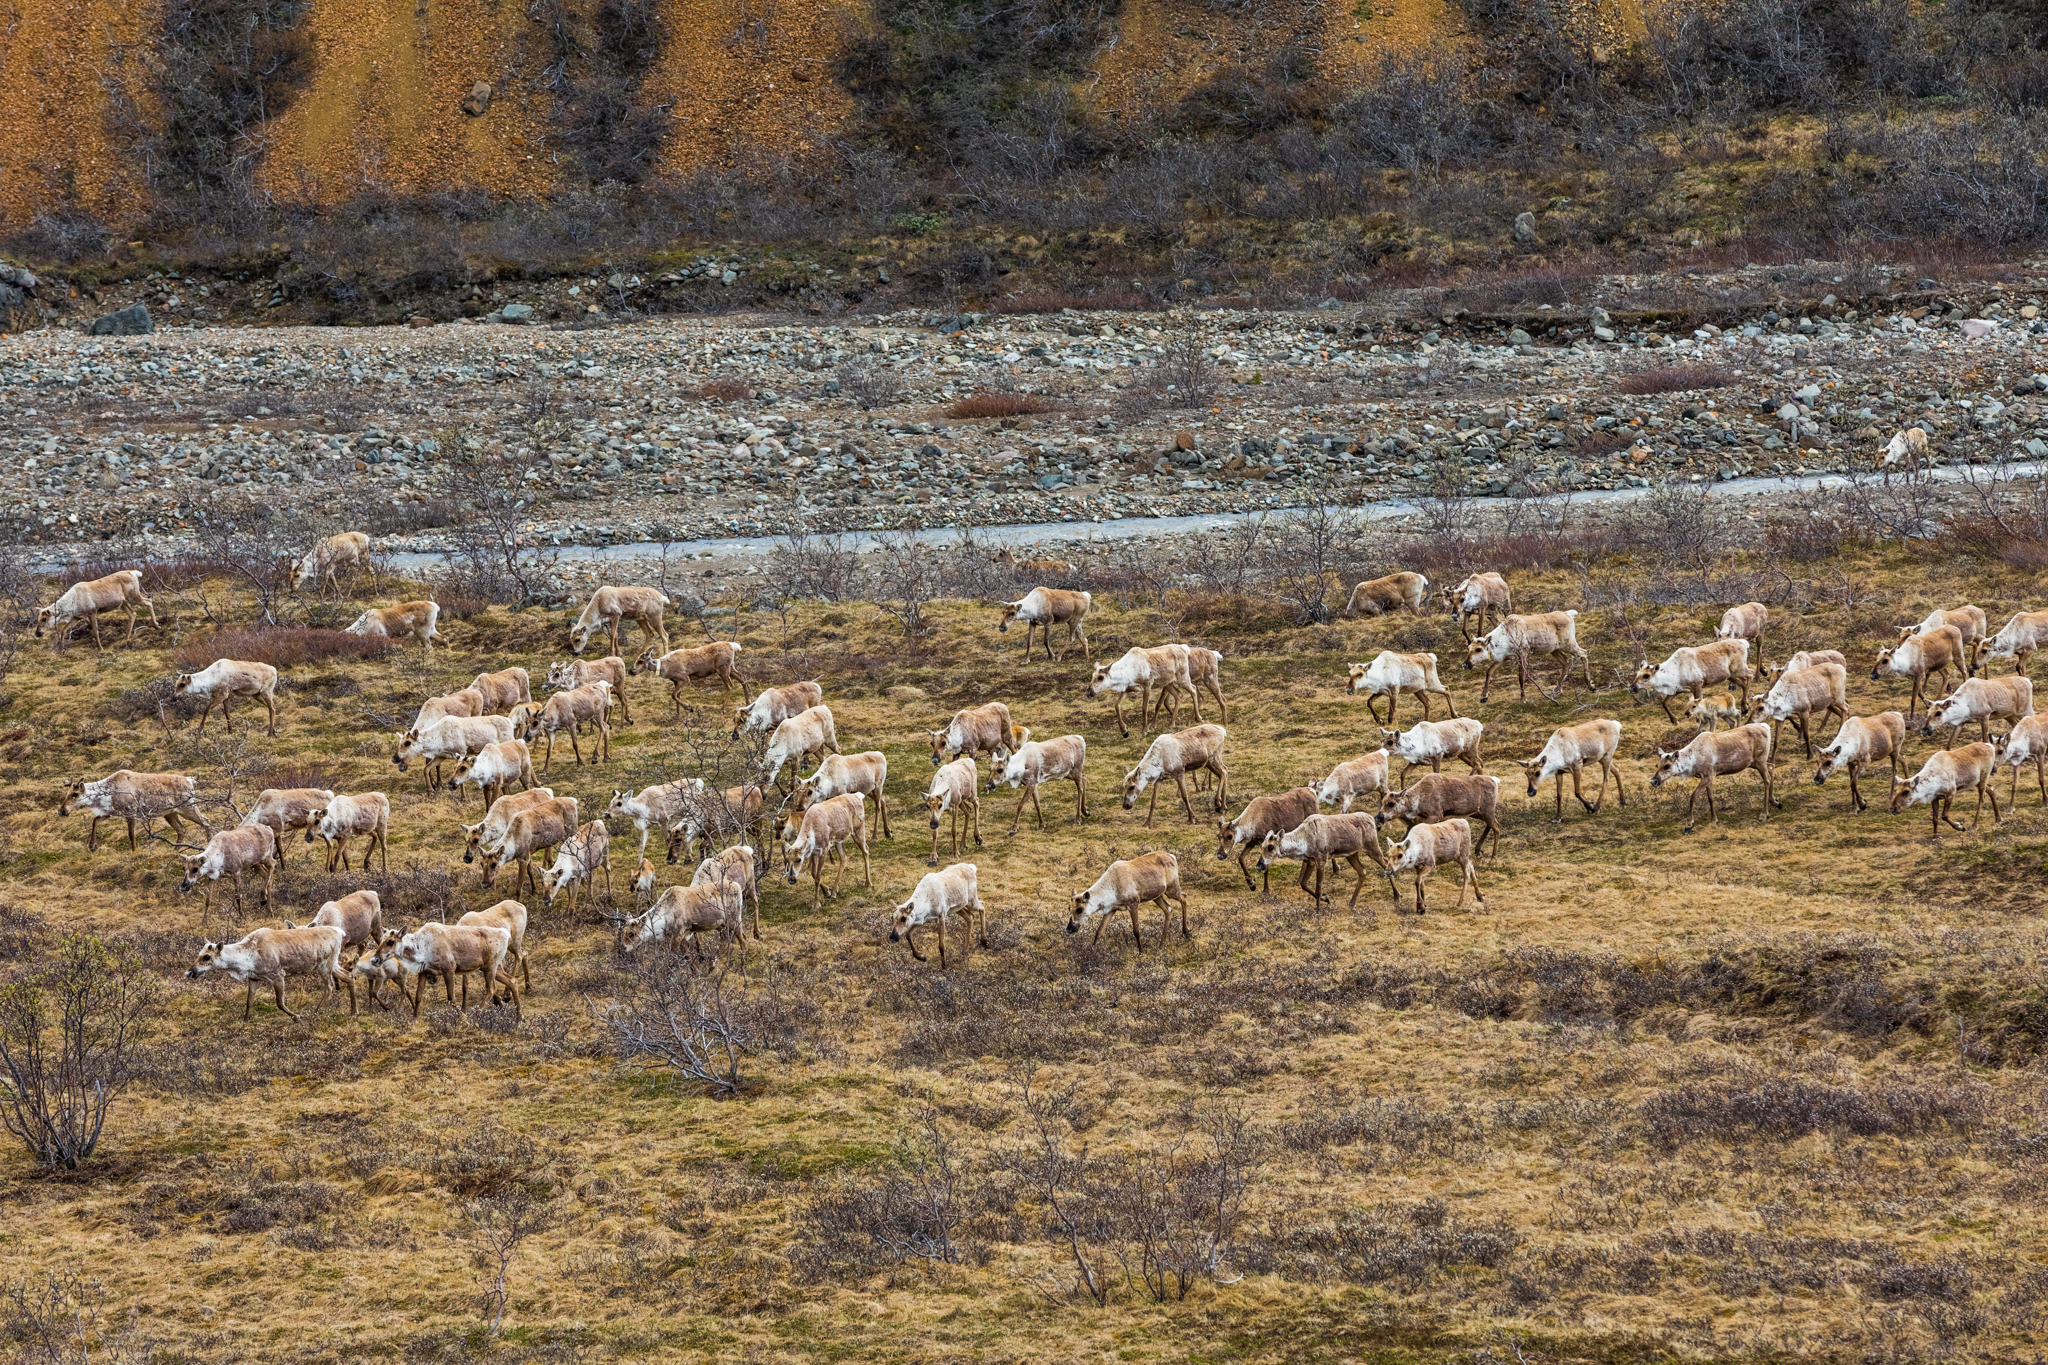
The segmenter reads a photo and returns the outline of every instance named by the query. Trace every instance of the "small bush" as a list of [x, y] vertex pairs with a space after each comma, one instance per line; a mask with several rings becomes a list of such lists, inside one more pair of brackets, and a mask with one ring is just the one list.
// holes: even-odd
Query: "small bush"
[[75, 1169], [91, 1156], [100, 1141], [110, 1106], [139, 1073], [141, 1035], [158, 999], [157, 980], [143, 971], [135, 953], [88, 934], [74, 934], [44, 963], [16, 976], [0, 993], [0, 1125], [22, 1142], [38, 1165], [46, 1169]]
[[364, 506], [356, 520], [356, 527], [373, 536], [399, 535], [421, 530], [434, 529], [456, 524], [463, 520], [462, 508], [455, 501], [445, 498], [432, 498], [420, 501], [372, 502]]
[[697, 387], [696, 395], [699, 399], [726, 402], [744, 401], [750, 394], [752, 390], [744, 382], [733, 379], [715, 379]]
[[1672, 366], [1640, 370], [1622, 377], [1617, 386], [1619, 392], [1629, 395], [1653, 395], [1726, 387], [1736, 384], [1737, 378], [1730, 370], [1716, 366]]
[[0, 903], [0, 961], [25, 961], [38, 950], [41, 938], [47, 929], [47, 922], [44, 915], [9, 904]]
[[221, 659], [267, 663], [279, 668], [328, 662], [335, 659], [376, 660], [396, 649], [398, 642], [385, 637], [352, 635], [340, 630], [308, 628], [283, 628], [266, 630], [224, 629], [185, 645], [172, 655], [181, 672], [195, 672]]
[[1010, 393], [988, 393], [984, 392], [958, 400], [946, 411], [949, 418], [966, 420], [1013, 417], [1054, 410], [1057, 405], [1045, 399]]
[[837, 374], [843, 396], [864, 410], [890, 405], [900, 400], [904, 386], [901, 375], [885, 366], [869, 364], [855, 364], [842, 367]]
[[1796, 1078], [1770, 1077], [1750, 1085], [1688, 1085], [1657, 1092], [1643, 1103], [1642, 1115], [1650, 1137], [1666, 1147], [1695, 1138], [1735, 1139], [1758, 1135], [1792, 1138], [1819, 1131], [1844, 1131], [1860, 1136], [1921, 1133], [1943, 1129], [1972, 1127], [1984, 1117], [1990, 1097], [1982, 1085], [1888, 1081], [1863, 1088], [1839, 1087]]

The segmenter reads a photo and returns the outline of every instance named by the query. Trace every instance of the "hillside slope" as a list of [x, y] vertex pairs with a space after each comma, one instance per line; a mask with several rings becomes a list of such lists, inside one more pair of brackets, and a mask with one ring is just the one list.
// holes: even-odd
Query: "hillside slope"
[[[562, 55], [535, 7], [476, 0], [310, 0], [296, 28], [310, 41], [309, 69], [281, 113], [248, 129], [238, 154], [258, 156], [257, 187], [280, 203], [332, 203], [369, 188], [407, 195], [465, 188], [512, 196], [544, 196], [574, 163], [558, 116], [565, 80], [574, 82], [588, 54]], [[0, 149], [0, 226], [16, 226], [66, 198], [119, 223], [135, 220], [145, 208], [135, 117], [122, 117], [123, 93], [145, 121], [155, 116], [148, 88], [164, 17], [156, 0], [13, 0], [14, 24], [0, 32], [0, 125], [21, 132]], [[654, 167], [670, 173], [725, 166], [744, 154], [795, 153], [846, 129], [857, 108], [835, 73], [848, 35], [872, 20], [865, 7], [806, 0], [655, 0], [659, 44], [633, 98], [663, 119]], [[1464, 31], [1464, 16], [1444, 0], [1370, 0], [1357, 6], [1291, 2], [1237, 15], [1187, 0], [1130, 0], [1073, 88], [1090, 112], [1118, 119], [1173, 104], [1222, 72], [1262, 70], [1284, 52], [1306, 53], [1326, 76], [1342, 80], [1386, 48], [1453, 38]], [[463, 100], [480, 81], [494, 89], [481, 117], [464, 113]], [[600, 13], [588, 2], [564, 7], [575, 21], [590, 26]]]

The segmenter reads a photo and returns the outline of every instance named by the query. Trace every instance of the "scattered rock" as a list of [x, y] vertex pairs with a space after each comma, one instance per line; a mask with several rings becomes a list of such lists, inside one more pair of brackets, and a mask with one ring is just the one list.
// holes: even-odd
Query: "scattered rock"
[[88, 330], [92, 336], [128, 336], [153, 334], [156, 328], [146, 306], [139, 302], [94, 319]]
[[488, 110], [493, 96], [493, 86], [489, 83], [480, 81], [475, 84], [468, 96], [463, 99], [460, 106], [463, 113], [472, 117], [480, 117]]
[[518, 325], [530, 322], [534, 315], [534, 307], [524, 304], [507, 304], [494, 315], [504, 323]]
[[1538, 245], [1535, 218], [1533, 211], [1524, 211], [1515, 218], [1512, 229], [1514, 241], [1524, 247], [1533, 247]]

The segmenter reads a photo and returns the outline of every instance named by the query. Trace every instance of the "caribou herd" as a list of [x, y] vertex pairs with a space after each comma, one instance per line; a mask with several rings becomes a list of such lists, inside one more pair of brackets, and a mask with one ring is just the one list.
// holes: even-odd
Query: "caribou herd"
[[[481, 673], [462, 690], [426, 700], [392, 752], [401, 773], [418, 761], [424, 786], [477, 787], [483, 818], [458, 827], [482, 888], [510, 868], [513, 894], [574, 906], [603, 879], [609, 904], [614, 833], [637, 832], [628, 867], [639, 913], [615, 917], [622, 952], [704, 951], [762, 929], [759, 889], [772, 855], [790, 884], [809, 874], [813, 909], [838, 894], [854, 849], [872, 888], [871, 835], [890, 839], [887, 755], [845, 752], [819, 679], [749, 690], [736, 640], [671, 648], [656, 589], [600, 587], [569, 631], [570, 659], [550, 665], [540, 700], [522, 666]], [[1335, 899], [1324, 880], [1343, 862], [1356, 874], [1349, 905], [1379, 875], [1400, 912], [1405, 875], [1416, 915], [1426, 913], [1429, 876], [1443, 866], [1483, 908], [1477, 859], [1500, 856], [1500, 779], [1488, 772], [1485, 721], [1460, 712], [1433, 653], [1384, 651], [1350, 667], [1341, 689], [1362, 702], [1380, 740], [1311, 783], [1231, 806], [1221, 654], [1178, 642], [1129, 649], [1112, 662], [1095, 662], [1083, 625], [1094, 601], [1086, 591], [1040, 587], [1002, 608], [997, 629], [1043, 630], [1047, 661], [1056, 624], [1089, 663], [1082, 695], [1108, 699], [1117, 729], [1162, 727], [1121, 783], [1125, 811], [1149, 794], [1142, 826], [1155, 825], [1160, 787], [1171, 784], [1189, 824], [1197, 819], [1188, 779], [1209, 783], [1219, 861], [1235, 861], [1247, 888], [1267, 892], [1274, 862], [1299, 864], [1298, 889], [1319, 905]], [[2017, 613], [1995, 633], [1980, 607], [1938, 609], [1877, 651], [1868, 677], [1905, 683], [1906, 709], [1852, 715], [1846, 696], [1850, 659], [1833, 649], [1762, 659], [1770, 608], [1749, 601], [1726, 609], [1711, 637], [1622, 675], [1632, 700], [1695, 727], [1659, 743], [1649, 788], [1690, 779], [1684, 830], [1720, 817], [1716, 781], [1757, 775], [1762, 820], [1784, 807], [1782, 728], [1789, 722], [1818, 785], [1845, 774], [1852, 815], [1868, 809], [1861, 781], [1882, 768], [1892, 814], [1925, 803], [1938, 839], [1962, 796], [2004, 819], [1993, 779], [2003, 765], [2014, 803], [2021, 768], [2031, 766], [2048, 807], [2048, 716], [2036, 716], [2026, 663], [2048, 640], [2048, 611]], [[378, 986], [395, 985], [417, 1016], [426, 982], [468, 1005], [469, 976], [517, 1010], [530, 981], [527, 902], [509, 898], [452, 924], [386, 925], [377, 892], [365, 888], [323, 905], [311, 920], [207, 944], [187, 976], [221, 975], [246, 986], [244, 1018], [261, 983], [285, 1011], [284, 979], [299, 974], [378, 1009]], [[925, 732], [933, 770], [924, 792], [932, 869], [894, 909], [888, 937], [924, 962], [916, 935], [930, 932], [947, 967], [949, 929], [989, 941], [980, 868], [939, 858], [982, 847], [981, 798], [1006, 786], [1018, 794], [1008, 836], [1017, 836], [1027, 804], [1044, 830], [1043, 784], [1072, 782], [1075, 823], [1091, 820], [1084, 736], [1034, 737], [1001, 700], [965, 708]], [[131, 852], [159, 818], [181, 852], [186, 892], [231, 879], [239, 907], [246, 872], [260, 876], [264, 904], [291, 837], [325, 845], [329, 872], [387, 858], [392, 806], [387, 793], [265, 788], [233, 826], [214, 829], [193, 776], [123, 770], [71, 785], [58, 811], [89, 815], [88, 851], [103, 819], [123, 820]], [[608, 761], [614, 720], [631, 725], [626, 681], [643, 673], [667, 685], [674, 719], [688, 690], [739, 691], [730, 737], [758, 742], [756, 770], [735, 787], [689, 778], [613, 793], [597, 819], [547, 785], [557, 738], [566, 738], [576, 767]], [[1496, 669], [1556, 701], [1577, 670], [1599, 695], [1574, 609], [1518, 614], [1505, 577], [1483, 572], [1433, 592], [1424, 574], [1403, 572], [1355, 584], [1346, 607], [1354, 618], [1449, 611], [1486, 705]], [[1619, 718], [1598, 717], [1562, 724], [1521, 768], [1531, 800], [1553, 783], [1553, 821], [1563, 824], [1565, 780], [1588, 818], [1629, 801]], [[1179, 858], [1159, 849], [1115, 861], [1072, 899], [1069, 934], [1128, 915], [1134, 948], [1145, 950], [1141, 906], [1161, 905], [1160, 941], [1190, 933]], [[154, 609], [135, 570], [76, 585], [38, 614], [37, 631], [67, 639], [82, 621], [99, 647], [98, 611]], [[259, 701], [277, 733], [276, 667], [221, 658], [175, 680], [175, 692], [204, 702], [197, 727], [237, 697]], [[344, 532], [307, 551], [296, 580], [338, 592], [342, 571], [375, 576], [366, 536]], [[365, 611], [351, 631], [438, 643], [439, 606], [426, 599]], [[647, 844], [659, 829], [671, 864], [692, 861], [691, 881], [662, 889]], [[1940, 746], [1910, 775], [1904, 748], [1914, 732]], [[646, 647], [630, 662], [618, 650], [623, 625], [638, 624]], [[1404, 693], [1421, 705], [1422, 717], [1396, 729]], [[2010, 676], [1988, 676], [1996, 660], [2012, 660]], [[1183, 697], [1196, 723], [1176, 729]], [[614, 653], [583, 657], [600, 636]]]

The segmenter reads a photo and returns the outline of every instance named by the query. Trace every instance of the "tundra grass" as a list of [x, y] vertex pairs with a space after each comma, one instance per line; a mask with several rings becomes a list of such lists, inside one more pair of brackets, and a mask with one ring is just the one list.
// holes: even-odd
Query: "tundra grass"
[[[133, 940], [166, 982], [150, 1082], [124, 1096], [88, 1170], [52, 1180], [0, 1149], [0, 1282], [76, 1269], [103, 1282], [109, 1308], [172, 1359], [1246, 1360], [1331, 1361], [2032, 1358], [2048, 1333], [2048, 1144], [2042, 1143], [2044, 809], [2027, 789], [2002, 821], [1932, 840], [1925, 809], [1848, 814], [1846, 783], [1817, 787], [1788, 727], [1768, 820], [1754, 775], [1721, 780], [1721, 820], [1683, 834], [1685, 791], [1647, 786], [1666, 719], [1619, 684], [1641, 659], [1710, 638], [1723, 600], [1594, 610], [1576, 574], [1515, 575], [1518, 608], [1577, 607], [1598, 690], [1576, 677], [1556, 700], [1497, 676], [1486, 705], [1446, 615], [1296, 627], [1277, 607], [1170, 599], [1185, 637], [1223, 650], [1232, 810], [1376, 746], [1380, 733], [1343, 689], [1347, 665], [1383, 647], [1436, 650], [1461, 714], [1481, 716], [1507, 819], [1499, 854], [1479, 862], [1483, 910], [1439, 872], [1426, 917], [1395, 913], [1385, 878], [1315, 908], [1282, 864], [1264, 894], [1218, 860], [1210, 794], [1163, 792], [1154, 825], [1119, 805], [1121, 780], [1158, 726], [1121, 737], [1077, 657], [1026, 660], [989, 603], [941, 602], [918, 640], [863, 604], [809, 604], [709, 623], [741, 640], [749, 687], [821, 676], [844, 750], [888, 753], [894, 840], [874, 839], [872, 889], [854, 862], [840, 895], [814, 908], [809, 882], [763, 881], [766, 933], [736, 975], [779, 983], [805, 1006], [788, 1046], [749, 1058], [735, 1099], [614, 1064], [592, 1020], [621, 980], [605, 913], [630, 908], [630, 831], [614, 831], [614, 896], [572, 916], [535, 905], [533, 983], [521, 1025], [499, 1010], [362, 1013], [293, 981], [294, 1024], [262, 1002], [245, 1025], [240, 989], [175, 980], [202, 940], [295, 916], [351, 885], [378, 886], [397, 920], [491, 904], [456, 827], [479, 811], [391, 766], [393, 736], [422, 699], [488, 670], [566, 658], [567, 617], [497, 610], [443, 626], [447, 648], [287, 670], [277, 736], [159, 716], [145, 689], [170, 673], [175, 623], [121, 648], [20, 654], [0, 714], [0, 898], [24, 960], [73, 927]], [[1193, 1141], [1219, 1111], [1249, 1124], [1261, 1157], [1226, 1257], [1182, 1299], [1153, 1303], [1105, 1249], [1106, 1307], [1074, 1292], [1075, 1270], [1008, 1154], [1033, 1140], [1018, 1089], [1032, 1066], [1034, 1087], [1067, 1095], [1062, 1140], [1100, 1155]], [[314, 848], [294, 842], [269, 911], [223, 887], [210, 920], [163, 839], [132, 853], [108, 823], [96, 854], [56, 805], [66, 782], [123, 767], [186, 770], [242, 802], [283, 774], [393, 795], [391, 874], [322, 875]], [[928, 726], [991, 699], [1039, 734], [1088, 737], [1091, 818], [1076, 824], [1070, 783], [1041, 793], [1048, 826], [1009, 831], [1015, 795], [984, 796], [978, 863], [992, 940], [942, 972], [887, 941], [889, 909], [927, 868]], [[1994, 620], [2040, 601], [2041, 581], [1965, 562], [1888, 553], [1848, 557], [1777, 579], [1764, 655], [1843, 648], [1854, 712], [1904, 705], [1907, 684], [1868, 677], [1877, 647], [1933, 606], [1976, 601]], [[814, 1253], [825, 1195], [887, 1177], [926, 1110], [983, 1187], [957, 1264]], [[577, 767], [558, 744], [549, 783], [598, 813], [614, 790], [685, 772], [714, 747], [732, 699], [703, 688], [694, 719], [671, 721], [665, 686], [631, 682], [635, 714], [606, 765]], [[1064, 933], [1070, 898], [1111, 860], [1163, 847], [1180, 856], [1194, 937], [1161, 941], [1157, 907], [1144, 911], [1142, 953], [1121, 916], [1096, 944]], [[1557, 724], [1605, 715], [1623, 720], [1622, 786], [1596, 815], [1525, 796], [1519, 768]], [[503, 1335], [481, 1331], [475, 1172], [502, 1172], [547, 1196], [555, 1221], [512, 1255]], [[1097, 659], [1172, 636], [1175, 621], [1103, 593], [1089, 627]]]

